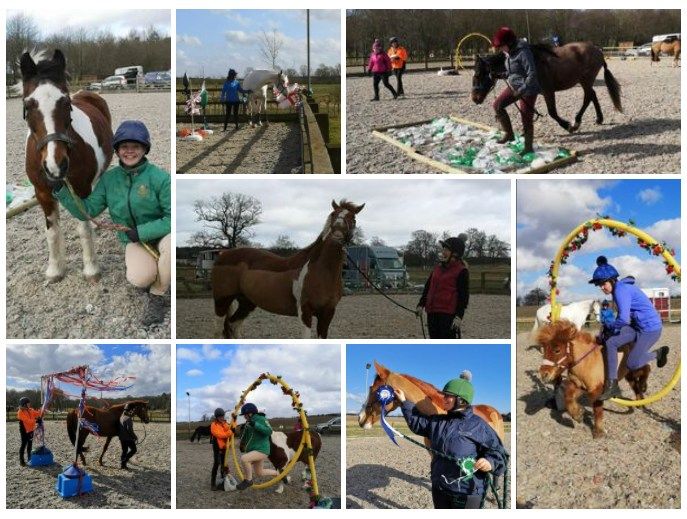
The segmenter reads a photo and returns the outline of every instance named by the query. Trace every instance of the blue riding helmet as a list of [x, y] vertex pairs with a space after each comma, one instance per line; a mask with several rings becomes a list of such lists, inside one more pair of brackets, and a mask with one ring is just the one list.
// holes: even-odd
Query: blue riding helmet
[[599, 256], [596, 260], [597, 267], [594, 272], [592, 278], [589, 282], [591, 284], [600, 285], [609, 280], [619, 278], [619, 273], [613, 266], [609, 264], [607, 258], [604, 256]]
[[131, 142], [131, 141], [139, 143], [146, 148], [146, 154], [149, 153], [151, 147], [149, 131], [141, 121], [132, 120], [128, 120], [121, 123], [114, 135], [113, 142], [113, 147], [116, 151], [123, 142]]
[[21, 399], [20, 397], [19, 403], [20, 407], [25, 407], [29, 405], [30, 403], [30, 399], [27, 397], [22, 397]]
[[240, 411], [240, 415], [243, 416], [250, 413], [254, 414], [258, 414], [258, 409], [256, 405], [252, 403], [247, 403], [242, 406]]

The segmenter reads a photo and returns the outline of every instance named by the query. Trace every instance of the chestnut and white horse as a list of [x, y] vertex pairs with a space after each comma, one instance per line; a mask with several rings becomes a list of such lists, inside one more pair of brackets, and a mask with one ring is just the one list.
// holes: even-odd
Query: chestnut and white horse
[[245, 77], [242, 82], [242, 89], [251, 91], [248, 97], [248, 107], [251, 127], [255, 126], [254, 120], [254, 115], [257, 115], [257, 125], [262, 126], [260, 114], [264, 111], [265, 115], [265, 123], [268, 123], [266, 110], [267, 104], [267, 95], [270, 85], [279, 92], [285, 91], [285, 86], [288, 82], [288, 77], [280, 71], [268, 70], [251, 70]]
[[[59, 205], [53, 194], [53, 187], [65, 180], [69, 181], [80, 198], [86, 198], [91, 192], [92, 186], [109, 165], [113, 155], [112, 142], [111, 116], [107, 104], [103, 98], [93, 92], [79, 91], [70, 97], [65, 57], [60, 50], [56, 50], [50, 59], [42, 52], [33, 53], [25, 52], [20, 59], [22, 82], [14, 87], [23, 97], [24, 115], [28, 128], [25, 153], [26, 172], [35, 189], [36, 197], [45, 215], [49, 256], [46, 277], [49, 282], [59, 281], [66, 272], [66, 249], [63, 232], [60, 226]], [[78, 221], [78, 231], [83, 251], [83, 274], [90, 282], [99, 279], [100, 271], [97, 261], [91, 225], [89, 221]]]

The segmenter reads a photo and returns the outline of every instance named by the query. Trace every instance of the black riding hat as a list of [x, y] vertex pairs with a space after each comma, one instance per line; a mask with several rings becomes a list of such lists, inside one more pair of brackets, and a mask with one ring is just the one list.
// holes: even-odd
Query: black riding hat
[[440, 240], [439, 243], [442, 247], [446, 248], [449, 250], [459, 258], [462, 258], [465, 251], [465, 242], [462, 238], [458, 237], [451, 237], [445, 240]]

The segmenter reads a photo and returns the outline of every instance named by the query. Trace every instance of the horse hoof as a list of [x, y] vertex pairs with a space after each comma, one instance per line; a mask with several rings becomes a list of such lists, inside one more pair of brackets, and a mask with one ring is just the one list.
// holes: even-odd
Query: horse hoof
[[579, 413], [570, 416], [577, 422], [580, 423], [583, 421], [584, 414], [583, 412], [579, 412]]
[[593, 438], [596, 439], [600, 439], [604, 437], [605, 437], [606, 434], [604, 430], [600, 428], [596, 428], [592, 430], [593, 436]]
[[47, 275], [46, 274], [46, 278], [44, 284], [46, 286], [57, 283], [63, 280], [65, 276], [64, 273], [59, 273], [61, 274]]
[[596, 122], [597, 125], [603, 125], [603, 119], [597, 119]]
[[91, 284], [96, 284], [100, 281], [101, 277], [101, 273], [97, 271], [97, 273], [88, 275], [84, 274], [84, 276], [85, 280]]

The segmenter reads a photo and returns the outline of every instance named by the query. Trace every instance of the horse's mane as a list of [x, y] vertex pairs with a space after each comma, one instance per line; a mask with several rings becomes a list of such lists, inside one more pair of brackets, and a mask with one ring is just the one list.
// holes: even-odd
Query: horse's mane
[[553, 45], [546, 43], [535, 43], [530, 45], [530, 47], [536, 59], [537, 58], [545, 57], [549, 56], [553, 57], [557, 57], [557, 54], [555, 53]]
[[401, 376], [409, 381], [415, 385], [424, 393], [429, 397], [433, 404], [434, 404], [438, 407], [443, 409], [444, 406], [443, 397], [439, 389], [433, 385], [429, 383], [417, 378], [407, 374], [399, 374]]
[[570, 342], [576, 339], [585, 342], [594, 342], [593, 336], [587, 332], [579, 331], [573, 323], [565, 318], [542, 327], [537, 334], [537, 343], [541, 345], [562, 344]]

